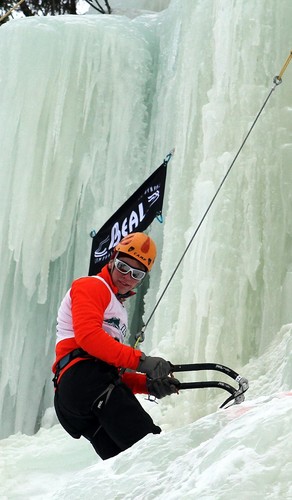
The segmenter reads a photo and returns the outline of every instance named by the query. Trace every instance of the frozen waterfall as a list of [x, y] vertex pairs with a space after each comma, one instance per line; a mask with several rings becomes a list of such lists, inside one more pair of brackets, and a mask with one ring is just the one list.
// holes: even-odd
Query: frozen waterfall
[[[262, 104], [291, 49], [292, 1], [252, 0], [173, 0], [161, 13], [145, 12], [132, 18], [121, 15], [99, 16], [92, 15], [18, 19], [0, 27], [0, 134], [1, 138], [0, 177], [1, 278], [0, 283], [0, 387], [1, 439], [19, 432], [32, 435], [39, 429], [46, 410], [52, 406], [51, 366], [54, 355], [56, 312], [61, 299], [73, 278], [87, 274], [91, 244], [90, 231], [98, 228], [160, 163], [166, 154], [175, 146], [175, 156], [169, 165], [164, 208], [164, 224], [152, 223], [151, 234], [157, 242], [160, 256], [145, 296], [144, 320], [148, 317]], [[291, 185], [292, 181], [292, 105], [291, 92], [292, 70], [291, 64], [267, 105], [192, 245], [147, 330], [143, 350], [165, 356], [174, 363], [201, 362], [219, 362], [231, 367], [251, 380], [250, 398], [255, 398], [292, 389], [291, 339], [292, 261]], [[181, 428], [215, 411], [222, 398], [216, 391], [188, 391], [179, 398], [160, 403], [160, 425], [178, 436]], [[286, 426], [285, 442], [291, 442], [291, 430]]]

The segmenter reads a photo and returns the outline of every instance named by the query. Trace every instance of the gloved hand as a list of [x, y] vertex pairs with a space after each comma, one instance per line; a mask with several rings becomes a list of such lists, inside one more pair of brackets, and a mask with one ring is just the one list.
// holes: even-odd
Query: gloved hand
[[180, 384], [179, 380], [173, 377], [167, 377], [155, 379], [150, 379], [147, 377], [146, 383], [149, 394], [156, 397], [156, 398], [160, 399], [166, 396], [174, 393], [178, 393], [178, 389]]
[[139, 364], [137, 368], [137, 371], [144, 373], [150, 378], [160, 378], [168, 376], [171, 371], [171, 363], [159, 357], [146, 356], [143, 352]]

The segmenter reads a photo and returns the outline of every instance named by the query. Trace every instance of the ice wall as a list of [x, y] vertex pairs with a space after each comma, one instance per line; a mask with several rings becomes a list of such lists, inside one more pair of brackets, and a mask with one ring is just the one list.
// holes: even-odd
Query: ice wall
[[145, 160], [146, 138], [149, 116], [149, 97], [152, 92], [152, 66], [151, 43], [145, 29], [137, 27], [125, 18], [91, 17], [40, 18], [8, 23], [1, 31], [1, 138], [1, 285], [1, 406], [2, 410], [1, 429], [4, 435], [20, 429], [30, 433], [34, 431], [44, 408], [53, 402], [50, 368], [54, 352], [56, 313], [59, 301], [74, 276], [87, 275], [91, 243], [89, 232], [93, 227], [98, 228], [137, 186], [152, 167]]
[[[176, 352], [179, 358], [197, 360], [223, 360], [227, 363], [243, 365], [251, 356], [259, 356], [270, 343], [275, 333], [283, 323], [291, 322], [291, 312], [288, 304], [291, 299], [291, 167], [292, 143], [291, 116], [291, 67], [285, 75], [285, 83], [276, 89], [193, 244], [162, 306], [155, 316], [155, 339], [166, 352]], [[273, 76], [279, 72], [289, 52], [289, 27], [287, 19], [292, 6], [286, 1], [276, 10], [271, 2], [216, 2], [196, 2], [192, 9], [189, 2], [180, 12], [178, 3], [173, 2], [166, 13], [164, 29], [160, 37], [158, 84], [154, 100], [155, 112], [152, 116], [149, 144], [157, 157], [157, 149], [176, 144], [176, 156], [170, 170], [167, 215], [162, 242], [162, 272], [159, 282], [160, 295], [169, 275], [169, 261], [177, 263], [256, 115], [273, 85]], [[162, 329], [171, 332], [167, 340], [160, 335]], [[149, 310], [154, 306], [149, 297]], [[167, 303], [171, 305], [165, 315]]]
[[[93, 226], [96, 230], [161, 161], [165, 154], [175, 145], [176, 155], [169, 168], [164, 227], [153, 224], [152, 235], [157, 239], [161, 257], [145, 300], [147, 318], [254, 118], [272, 85], [272, 78], [280, 69], [289, 52], [291, 3], [283, 0], [276, 12], [272, 1], [173, 1], [167, 10], [159, 14], [140, 16], [131, 21], [123, 16], [93, 16], [26, 19], [8, 23], [0, 29], [0, 132], [2, 140], [0, 174], [1, 279], [0, 283], [1, 413], [1, 437], [20, 430], [29, 434], [37, 429], [43, 412], [52, 402], [50, 366], [53, 358], [55, 321], [58, 304], [73, 278], [87, 273], [91, 241], [88, 235]], [[148, 329], [144, 350], [156, 349], [174, 362], [218, 361], [239, 369], [250, 359], [261, 355], [283, 323], [292, 322], [289, 306], [292, 294], [290, 195], [292, 143], [291, 136], [291, 71], [289, 67], [282, 84], [275, 92], [200, 231]]]

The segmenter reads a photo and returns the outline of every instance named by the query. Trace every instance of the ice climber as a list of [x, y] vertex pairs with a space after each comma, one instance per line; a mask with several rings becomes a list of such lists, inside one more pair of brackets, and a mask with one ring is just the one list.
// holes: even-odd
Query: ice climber
[[139, 350], [124, 344], [127, 327], [127, 314], [124, 304], [125, 299], [134, 294], [133, 289], [140, 284], [152, 267], [156, 256], [156, 247], [154, 242], [147, 234], [137, 232], [125, 237], [115, 248], [109, 263], [103, 267], [98, 275], [85, 277], [75, 280], [60, 305], [57, 322], [56, 359], [53, 366], [55, 389], [54, 404], [59, 421], [67, 432], [76, 439], [82, 436], [88, 439], [99, 456], [104, 460], [116, 455], [130, 447], [149, 433], [158, 434], [162, 431], [143, 408], [134, 394], [139, 393], [149, 394], [159, 398], [176, 393], [180, 382], [171, 375], [171, 363], [160, 357], [147, 356]]

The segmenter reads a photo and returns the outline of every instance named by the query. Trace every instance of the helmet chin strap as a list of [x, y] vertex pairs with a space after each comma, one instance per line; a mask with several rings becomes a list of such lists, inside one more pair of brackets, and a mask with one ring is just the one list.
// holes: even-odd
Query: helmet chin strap
[[129, 291], [124, 294], [122, 294], [118, 292], [116, 295], [117, 299], [120, 300], [124, 300], [131, 296], [133, 296], [131, 295], [135, 293], [131, 291], [133, 290], [131, 290]]

